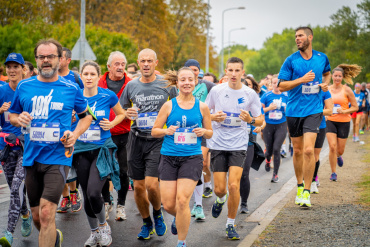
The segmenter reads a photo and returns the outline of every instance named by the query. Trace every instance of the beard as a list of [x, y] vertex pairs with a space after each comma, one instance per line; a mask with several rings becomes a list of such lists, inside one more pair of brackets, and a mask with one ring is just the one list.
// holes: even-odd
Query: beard
[[[41, 67], [38, 66], [38, 70], [40, 75], [45, 78], [47, 79], [51, 78], [58, 72], [59, 64], [59, 63], [55, 66], [53, 68], [52, 64], [48, 63], [45, 63], [41, 65]], [[49, 71], [45, 71], [42, 69], [46, 66], [50, 66], [51, 68], [51, 70]]]
[[304, 41], [302, 46], [299, 48], [297, 49], [303, 52], [309, 47], [309, 43], [310, 44], [308, 39]]

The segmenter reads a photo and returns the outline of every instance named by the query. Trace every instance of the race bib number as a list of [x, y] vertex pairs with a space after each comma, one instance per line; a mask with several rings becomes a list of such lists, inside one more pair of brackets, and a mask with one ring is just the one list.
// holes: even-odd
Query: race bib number
[[319, 82], [317, 81], [313, 82], [311, 82], [303, 84], [302, 85], [302, 94], [316, 94], [320, 92]]
[[101, 130], [99, 126], [91, 126], [77, 139], [83, 142], [93, 142], [100, 141], [101, 139]]
[[269, 119], [275, 120], [279, 120], [282, 119], [283, 114], [282, 111], [276, 110], [271, 110], [273, 111], [269, 111]]
[[338, 114], [338, 109], [342, 108], [341, 107], [340, 104], [334, 104], [333, 110], [333, 114]]
[[8, 123], [10, 122], [9, 114], [11, 113], [9, 111], [5, 111], [4, 114], [5, 122], [9, 122]]
[[34, 142], [41, 143], [46, 143], [48, 144], [53, 143], [57, 143], [59, 142], [60, 134], [60, 124], [58, 123], [54, 123], [50, 122], [52, 123], [32, 123], [30, 127], [30, 140]]
[[156, 112], [151, 112], [147, 113], [142, 113], [138, 114], [138, 118], [136, 120], [137, 127], [140, 129], [152, 129], [154, 125], [154, 121], [155, 122], [158, 115], [158, 113]]
[[174, 143], [178, 145], [196, 145], [197, 143], [197, 137], [195, 133], [193, 132], [193, 128], [178, 128], [174, 134]]
[[225, 112], [227, 116], [225, 120], [222, 123], [221, 121], [221, 126], [229, 128], [236, 128], [241, 127], [242, 120], [239, 118], [240, 114], [239, 113], [235, 113]]

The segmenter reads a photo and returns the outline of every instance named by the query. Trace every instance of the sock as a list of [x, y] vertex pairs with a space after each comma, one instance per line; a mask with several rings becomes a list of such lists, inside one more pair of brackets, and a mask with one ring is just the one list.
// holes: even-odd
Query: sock
[[67, 198], [70, 202], [70, 196], [69, 195], [65, 197], [62, 198]]
[[153, 207], [153, 215], [154, 217], [157, 216], [161, 215], [162, 211], [161, 212], [161, 207], [159, 210], [155, 210]]
[[209, 188], [212, 189], [212, 183], [210, 182], [205, 182], [205, 188]]
[[196, 205], [198, 205], [202, 206], [202, 200], [203, 190], [204, 184], [203, 184], [196, 186], [196, 187], [194, 191], [194, 197]]
[[229, 226], [227, 225], [231, 225], [230, 224], [234, 226], [235, 222], [235, 219], [227, 218], [226, 228]]
[[150, 217], [151, 216], [148, 217], [143, 219], [143, 223], [149, 226], [151, 226], [153, 223]]
[[225, 202], [226, 200], [226, 195], [225, 195], [221, 198], [217, 197], [217, 201], [221, 203]]
[[184, 240], [178, 240], [178, 245], [177, 245], [178, 247], [180, 243], [181, 245], [179, 246], [185, 246], [186, 245], [186, 241]]
[[73, 193], [77, 193], [77, 190], [71, 191], [70, 189], [70, 194]]
[[304, 184], [302, 182], [301, 184], [297, 184], [297, 187], [304, 187]]
[[318, 171], [320, 164], [320, 160], [318, 160], [315, 165], [315, 169], [313, 177], [312, 182], [315, 182], [315, 177], [316, 179]]
[[306, 192], [310, 193], [310, 190], [308, 189], [304, 189], [303, 193], [304, 191], [308, 191]]
[[285, 153], [286, 151], [286, 144], [282, 144], [282, 149]]

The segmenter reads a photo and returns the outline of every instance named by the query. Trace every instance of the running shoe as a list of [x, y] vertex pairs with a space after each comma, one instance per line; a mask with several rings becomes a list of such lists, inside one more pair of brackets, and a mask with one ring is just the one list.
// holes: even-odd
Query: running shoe
[[297, 187], [297, 194], [295, 200], [295, 204], [300, 205], [302, 201], [302, 196], [304, 188], [303, 186], [301, 187]]
[[356, 138], [357, 137], [353, 136], [352, 141], [355, 142], [356, 142]]
[[63, 235], [61, 231], [62, 230], [56, 229], [57, 235], [56, 240], [55, 247], [62, 247], [63, 237]]
[[312, 194], [318, 194], [319, 192], [318, 188], [317, 187], [317, 182], [315, 181], [311, 183], [310, 192]]
[[115, 220], [118, 221], [122, 221], [127, 219], [126, 213], [125, 211], [125, 207], [121, 205], [117, 205], [116, 212], [116, 216]]
[[332, 173], [330, 179], [332, 181], [337, 181], [337, 174], [336, 173]]
[[176, 247], [186, 247], [186, 243], [182, 241], [178, 242], [178, 243]]
[[285, 150], [281, 150], [281, 152], [280, 153], [282, 158], [286, 158], [287, 156], [287, 154]]
[[68, 198], [63, 197], [62, 201], [61, 201], [60, 205], [57, 209], [57, 212], [60, 213], [67, 213], [69, 208], [71, 208], [71, 202], [68, 196]]
[[0, 240], [0, 245], [4, 247], [11, 247], [11, 246], [13, 242], [13, 237], [11, 232], [7, 231], [2, 232], [4, 233], [4, 238], [3, 236]]
[[71, 211], [73, 212], [77, 212], [81, 210], [82, 209], [82, 205], [81, 201], [78, 200], [78, 196], [77, 193], [72, 193], [70, 194], [71, 200]]
[[265, 167], [266, 172], [269, 172], [271, 168], [271, 160], [267, 160], [266, 158], [265, 162], [266, 160]]
[[99, 245], [99, 241], [101, 237], [101, 236], [99, 231], [92, 231], [90, 236], [87, 240], [84, 245], [84, 247], [97, 247]]
[[238, 234], [235, 229], [235, 228], [232, 224], [228, 224], [227, 228], [226, 229], [226, 236], [227, 236], [229, 240], [240, 240], [240, 238]]
[[109, 213], [113, 211], [113, 205], [108, 203], [107, 201], [105, 204], [105, 212], [106, 220], [110, 219], [109, 218]]
[[358, 136], [355, 136], [355, 142], [359, 142], [360, 140]]
[[205, 220], [205, 216], [204, 214], [203, 207], [201, 205], [197, 205], [195, 209], [195, 220]]
[[21, 228], [21, 233], [23, 237], [27, 237], [31, 235], [33, 229], [32, 222], [32, 215], [31, 210], [27, 210], [29, 211], [29, 216], [27, 218], [21, 217], [22, 221]]
[[107, 222], [107, 225], [101, 227], [100, 225], [99, 227], [100, 237], [99, 242], [100, 246], [103, 247], [110, 246], [112, 242], [111, 231], [111, 229]]
[[359, 134], [364, 134], [364, 130], [359, 130]]
[[207, 187], [206, 187], [203, 194], [203, 198], [208, 198], [212, 196], [213, 192], [213, 190], [211, 188]]
[[318, 175], [317, 177], [316, 175], [315, 180], [318, 188], [320, 186], [319, 179]]
[[218, 218], [222, 211], [222, 208], [223, 206], [227, 200], [228, 195], [226, 193], [226, 198], [224, 202], [219, 202], [218, 200], [218, 196], [216, 199], [213, 205], [212, 206], [212, 210], [211, 208], [212, 214], [212, 215], [214, 218]]
[[154, 234], [154, 232], [153, 225], [147, 225], [145, 222], [144, 224], [141, 228], [141, 232], [138, 234], [137, 238], [140, 240], [146, 240], [150, 239], [150, 235]]
[[243, 214], [248, 214], [249, 212], [247, 205], [248, 204], [243, 203], [241, 204], [240, 213]]
[[129, 177], [130, 181], [129, 179], [130, 183], [131, 189], [134, 190], [134, 183], [132, 179], [130, 178]]
[[300, 206], [304, 208], [308, 208], [311, 207], [310, 196], [310, 192], [308, 192], [307, 190], [303, 192], [302, 199]]
[[271, 183], [278, 183], [279, 181], [278, 175], [277, 174], [273, 174], [273, 176], [271, 180]]
[[196, 213], [196, 204], [195, 201], [192, 209], [191, 212], [191, 217], [195, 217]]
[[157, 235], [157, 236], [161, 236], [165, 235], [167, 231], [167, 227], [164, 221], [163, 212], [161, 212], [161, 214], [157, 216], [153, 216], [155, 225], [155, 231]]
[[342, 167], [343, 165], [343, 160], [342, 156], [338, 156], [340, 157], [337, 157], [337, 163], [339, 167]]
[[177, 235], [178, 234], [176, 224], [176, 219], [174, 216], [174, 218], [171, 225], [171, 232], [173, 235]]

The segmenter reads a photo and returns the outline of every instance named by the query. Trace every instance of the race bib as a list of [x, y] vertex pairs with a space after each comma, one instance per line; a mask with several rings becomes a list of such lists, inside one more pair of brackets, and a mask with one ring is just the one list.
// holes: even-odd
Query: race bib
[[247, 128], [248, 134], [249, 135], [251, 131], [251, 125], [249, 124], [247, 124]]
[[195, 133], [193, 132], [193, 128], [178, 128], [174, 134], [174, 143], [178, 145], [196, 145], [197, 143], [197, 137]]
[[138, 114], [138, 118], [136, 120], [136, 124], [139, 129], [152, 129], [154, 125], [154, 123], [158, 115], [158, 113], [156, 112], [150, 112], [148, 113], [142, 113]]
[[338, 114], [338, 109], [342, 108], [341, 107], [340, 104], [334, 104], [333, 110], [333, 114]]
[[225, 112], [227, 116], [225, 120], [222, 123], [221, 121], [221, 126], [229, 128], [236, 128], [241, 127], [242, 120], [239, 118], [240, 114], [239, 113], [235, 113]]
[[271, 110], [273, 111], [269, 111], [269, 119], [275, 120], [279, 120], [282, 119], [283, 114], [282, 111], [276, 110]]
[[100, 141], [101, 139], [101, 130], [99, 126], [91, 126], [77, 139], [83, 142], [93, 142]]
[[316, 94], [320, 92], [319, 82], [317, 81], [313, 82], [311, 82], [303, 84], [302, 85], [302, 94]]
[[30, 127], [30, 140], [34, 142], [41, 143], [49, 143], [47, 144], [53, 143], [57, 143], [59, 142], [60, 134], [60, 124], [51, 122], [50, 123], [46, 122], [48, 123], [32, 123]]
[[8, 123], [10, 122], [9, 114], [11, 113], [9, 111], [5, 111], [4, 114], [5, 122], [9, 122]]

